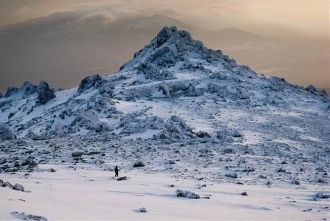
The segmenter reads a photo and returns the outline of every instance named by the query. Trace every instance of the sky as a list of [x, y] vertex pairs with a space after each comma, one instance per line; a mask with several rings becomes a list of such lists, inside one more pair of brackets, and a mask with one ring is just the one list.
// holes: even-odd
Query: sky
[[[51, 44], [37, 40], [37, 36], [58, 33], [64, 30], [68, 33], [66, 22], [57, 30], [49, 25], [37, 25], [33, 23], [33, 19], [43, 24], [54, 24], [52, 18], [66, 18], [78, 15], [76, 21], [73, 17], [74, 24], [82, 23], [81, 28], [89, 28], [85, 31], [90, 33], [98, 22], [103, 22], [107, 28], [125, 19], [134, 22], [136, 18], [147, 17], [155, 15], [162, 15], [187, 24], [186, 28], [194, 27], [201, 33], [192, 32], [197, 39], [201, 40], [210, 48], [222, 50], [241, 64], [248, 65], [260, 73], [284, 77], [291, 82], [302, 85], [313, 84], [320, 88], [330, 89], [330, 33], [330, 0], [0, 0], [0, 90], [3, 94], [8, 86], [19, 86], [25, 81], [31, 81], [37, 83], [43, 79], [56, 87], [67, 88], [77, 85], [83, 77], [87, 76], [93, 71], [100, 74], [111, 73], [129, 59], [134, 52], [146, 45], [157, 32], [143, 36], [137, 41], [132, 31], [128, 34], [113, 39], [108, 38], [99, 42], [99, 36], [89, 36], [88, 41], [86, 36], [77, 36], [73, 42], [66, 41], [68, 37], [59, 35], [57, 39]], [[256, 34], [250, 39], [249, 34], [244, 38], [235, 32], [223, 37], [210, 34], [228, 28], [234, 28]], [[5, 31], [13, 27], [22, 38], [13, 37]], [[31, 31], [31, 24], [38, 28]], [[29, 31], [36, 34], [29, 36]], [[110, 33], [116, 37], [115, 32]]]
[[275, 36], [298, 35], [307, 36], [315, 38], [329, 38], [330, 28], [329, 8], [330, 0], [202, 0], [200, 1], [184, 0], [94, 0], [90, 1], [84, 0], [0, 0], [0, 26], [11, 24], [42, 16], [46, 16], [52, 13], [69, 10], [86, 10], [99, 8], [105, 12], [109, 12], [109, 18], [114, 19], [118, 17], [132, 16], [138, 14], [164, 14], [184, 21], [190, 23], [211, 29], [217, 29], [225, 27], [235, 27], [249, 30], [253, 32]]

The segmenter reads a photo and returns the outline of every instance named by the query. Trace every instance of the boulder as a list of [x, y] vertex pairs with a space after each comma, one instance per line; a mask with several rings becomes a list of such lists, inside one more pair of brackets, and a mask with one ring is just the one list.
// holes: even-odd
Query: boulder
[[146, 213], [147, 211], [148, 210], [144, 207], [140, 208], [135, 211], [141, 213]]
[[225, 174], [225, 176], [230, 178], [234, 178], [234, 179], [238, 177], [237, 173], [235, 172], [231, 172], [227, 174]]
[[235, 150], [231, 148], [228, 148], [224, 149], [223, 153], [226, 154], [231, 154], [235, 153]]
[[199, 138], [211, 138], [211, 137], [208, 133], [203, 131], [200, 131], [196, 133], [196, 136]]
[[315, 194], [314, 199], [314, 200], [325, 199], [330, 199], [330, 194], [328, 194], [321, 192], [319, 192]]
[[239, 132], [236, 130], [234, 132], [233, 130], [232, 136], [238, 138], [239, 137], [243, 137], [243, 135]]
[[144, 167], [145, 165], [142, 161], [138, 161], [134, 163], [133, 166], [134, 167]]
[[23, 185], [16, 183], [13, 187], [13, 189], [19, 191], [23, 191], [24, 193], [24, 189]]
[[84, 153], [85, 152], [81, 152], [77, 151], [78, 152], [74, 152], [71, 154], [73, 158], [77, 158], [81, 157]]
[[161, 83], [159, 86], [159, 90], [166, 96], [164, 97], [170, 98], [171, 96], [171, 91], [167, 84], [165, 83]]
[[244, 196], [248, 196], [247, 192], [242, 192], [241, 195]]
[[15, 140], [16, 138], [16, 136], [14, 132], [7, 126], [3, 124], [0, 124], [0, 143], [1, 141], [10, 140]]
[[38, 166], [38, 163], [34, 161], [32, 157], [29, 157], [21, 163], [21, 166], [25, 166], [34, 167]]
[[181, 190], [177, 190], [176, 192], [176, 196], [179, 197], [193, 199], [200, 199], [200, 196], [198, 194], [194, 193], [195, 192]]
[[117, 181], [123, 181], [128, 179], [126, 178], [128, 177], [125, 176], [117, 178]]

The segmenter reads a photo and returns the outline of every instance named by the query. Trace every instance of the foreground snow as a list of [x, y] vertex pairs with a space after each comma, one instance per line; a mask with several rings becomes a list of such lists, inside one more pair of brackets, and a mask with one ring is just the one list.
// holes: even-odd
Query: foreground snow
[[[312, 185], [303, 185], [297, 186], [281, 184], [277, 186], [268, 187], [264, 185], [243, 185], [224, 183], [213, 183], [209, 181], [178, 178], [174, 178], [162, 173], [158, 172], [148, 174], [140, 169], [135, 169], [128, 171], [120, 171], [120, 175], [127, 176], [128, 180], [118, 181], [112, 177], [113, 172], [90, 167], [85, 168], [69, 166], [39, 165], [39, 169], [26, 176], [22, 173], [12, 174], [2, 174], [1, 179], [14, 183], [24, 184], [25, 192], [15, 191], [9, 188], [0, 188], [0, 220], [17, 220], [17, 216], [13, 215], [13, 212], [23, 212], [27, 214], [39, 215], [51, 220], [118, 220], [122, 219], [131, 220], [270, 220], [327, 220], [329, 209], [329, 199], [314, 201], [313, 196], [318, 192], [327, 191], [324, 186]], [[177, 189], [192, 191], [200, 195], [202, 199], [194, 199], [177, 198], [175, 193]], [[46, 172], [41, 169], [55, 168], [56, 172]], [[138, 212], [141, 207], [146, 207], [147, 212], [143, 213]], [[248, 196], [242, 196], [241, 192], [247, 192]], [[211, 199], [202, 198], [209, 195]]]

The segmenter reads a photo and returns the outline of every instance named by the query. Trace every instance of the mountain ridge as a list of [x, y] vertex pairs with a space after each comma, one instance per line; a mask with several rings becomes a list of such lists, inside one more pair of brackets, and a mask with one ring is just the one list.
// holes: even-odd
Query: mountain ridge
[[119, 165], [121, 169], [132, 169], [133, 162], [140, 161], [144, 163], [146, 171], [159, 171], [175, 177], [193, 178], [200, 182], [200, 177], [209, 182], [220, 182], [269, 185], [275, 184], [294, 185], [307, 184], [324, 186], [330, 181], [325, 169], [329, 166], [330, 118], [330, 98], [313, 86], [304, 87], [290, 84], [283, 78], [269, 77], [255, 72], [247, 66], [237, 64], [234, 60], [220, 51], [208, 49], [199, 41], [194, 40], [188, 32], [179, 30], [174, 27], [165, 27], [156, 36], [116, 73], [105, 76], [94, 74], [83, 79], [78, 86], [67, 90], [56, 90], [43, 81], [38, 86], [27, 82], [19, 88], [11, 88], [5, 96], [0, 98], [0, 155], [4, 160], [0, 170], [6, 172], [31, 171], [36, 165], [45, 163], [87, 167], [95, 166], [108, 171], [110, 165]]
[[[195, 108], [200, 108], [189, 99], [196, 99], [209, 100], [209, 105], [214, 106], [212, 100], [237, 108], [241, 106], [251, 109], [266, 108], [267, 111], [270, 107], [283, 109], [289, 105], [294, 108], [303, 107], [309, 98], [320, 113], [330, 111], [329, 99], [324, 92], [318, 90], [312, 86], [305, 88], [287, 83], [284, 79], [259, 75], [248, 67], [237, 63], [219, 50], [214, 50], [206, 48], [201, 41], [197, 41], [192, 38], [189, 32], [179, 30], [175, 27], [165, 27], [142, 49], [134, 54], [133, 58], [122, 66], [120, 70], [114, 74], [103, 77], [95, 75], [83, 79], [78, 88], [61, 91], [57, 91], [48, 87], [40, 92], [34, 84], [26, 83], [20, 88], [12, 88], [8, 90], [4, 98], [0, 99], [2, 116], [0, 122], [7, 124], [21, 137], [29, 138], [62, 136], [103, 132], [116, 134], [123, 137], [154, 130], [150, 138], [159, 136], [171, 139], [171, 133], [180, 138], [191, 137], [197, 137], [205, 132], [192, 129], [185, 121], [195, 124], [188, 116], [165, 115], [156, 113], [152, 111], [148, 114], [124, 109], [124, 104], [141, 106], [143, 102], [151, 101], [159, 101], [161, 105], [163, 99], [167, 99], [175, 105], [180, 99], [187, 100], [185, 110], [189, 109], [190, 105]], [[211, 125], [207, 125], [208, 131], [206, 136], [216, 137], [217, 131], [210, 121]], [[135, 121], [135, 133], [129, 126], [122, 124], [127, 121]], [[177, 131], [169, 131], [169, 125], [179, 123], [180, 127]], [[36, 97], [43, 97], [44, 105], [37, 105]], [[147, 116], [147, 123], [139, 120], [143, 115]], [[151, 102], [149, 108], [153, 109], [153, 102]], [[153, 121], [160, 123], [157, 127]], [[14, 111], [12, 107], [19, 107]]]

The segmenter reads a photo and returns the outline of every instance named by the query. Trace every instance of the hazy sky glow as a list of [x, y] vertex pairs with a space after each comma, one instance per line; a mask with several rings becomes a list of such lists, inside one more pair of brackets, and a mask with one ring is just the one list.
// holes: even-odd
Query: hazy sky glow
[[330, 27], [329, 22], [329, 0], [224, 0], [204, 0], [200, 1], [182, 0], [165, 0], [161, 1], [157, 0], [94, 0], [92, 1], [82, 0], [0, 0], [0, 26], [15, 23], [61, 11], [68, 10], [96, 10], [108, 13], [109, 17], [113, 19], [140, 14], [151, 15], [155, 13], [174, 17], [189, 23], [213, 29], [217, 29], [227, 27], [233, 27], [240, 28], [263, 34], [285, 36], [300, 34], [320, 38], [329, 38]]
[[163, 26], [175, 25], [192, 33], [193, 38], [203, 41], [206, 46], [213, 49], [219, 49], [233, 58], [240, 64], [248, 65], [259, 73], [283, 77], [290, 82], [302, 85], [313, 84], [318, 87], [328, 89], [330, 95], [330, 0], [0, 0], [0, 91], [4, 92], [8, 86], [19, 86], [25, 81], [37, 82], [44, 80], [57, 87], [69, 88], [78, 84], [82, 78], [93, 73], [108, 74], [114, 72], [134, 54], [152, 39]]

